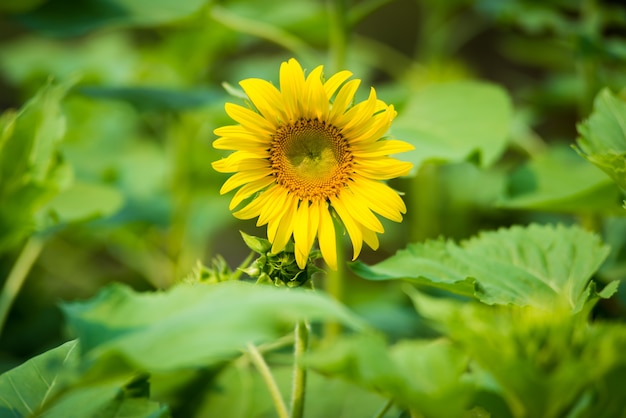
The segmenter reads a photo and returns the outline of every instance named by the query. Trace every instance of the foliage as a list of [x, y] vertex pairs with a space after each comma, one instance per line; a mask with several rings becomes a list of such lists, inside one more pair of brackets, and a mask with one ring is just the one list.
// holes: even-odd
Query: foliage
[[[306, 378], [304, 417], [625, 417], [626, 335], [626, 199], [626, 9], [619, 2], [500, 0], [417, 1], [381, 0], [342, 1], [162, 0], [13, 0], [0, 3], [0, 316], [0, 417], [265, 417], [281, 415], [276, 398], [295, 398], [296, 374]], [[402, 224], [384, 221], [378, 252], [364, 250], [357, 262], [345, 263], [346, 236], [338, 238], [339, 270], [327, 272], [315, 248], [304, 271], [294, 263], [293, 242], [277, 255], [254, 222], [237, 221], [228, 211], [228, 198], [218, 195], [225, 178], [210, 166], [225, 154], [211, 147], [216, 127], [233, 124], [223, 109], [226, 101], [247, 106], [248, 99], [236, 82], [253, 76], [278, 84], [278, 66], [293, 56], [309, 71], [321, 64], [331, 74], [346, 68], [399, 112], [387, 135], [411, 143], [416, 149], [398, 156], [416, 166], [409, 176], [388, 183], [401, 193], [408, 210]], [[301, 331], [310, 323], [307, 350]], [[368, 96], [362, 87], [355, 103]]]

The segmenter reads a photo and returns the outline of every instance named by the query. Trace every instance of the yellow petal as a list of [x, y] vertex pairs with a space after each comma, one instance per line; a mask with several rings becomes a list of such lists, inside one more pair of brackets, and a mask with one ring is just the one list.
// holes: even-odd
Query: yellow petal
[[324, 84], [324, 88], [327, 98], [330, 99], [337, 90], [346, 80], [352, 76], [352, 72], [345, 70], [337, 73], [330, 77]]
[[398, 140], [379, 140], [379, 141], [363, 144], [355, 144], [351, 143], [352, 147], [351, 150], [354, 156], [357, 157], [370, 158], [386, 156], [403, 152], [409, 151], [414, 149], [414, 146], [404, 141]]
[[379, 233], [383, 233], [384, 229], [381, 223], [365, 204], [349, 190], [345, 190], [340, 194], [340, 199], [349, 213], [353, 215], [358, 222], [367, 228]]
[[282, 62], [280, 70], [280, 88], [287, 118], [291, 121], [296, 120], [302, 113], [300, 104], [300, 100], [304, 87], [304, 74], [302, 68], [298, 62], [293, 58], [286, 62]]
[[298, 206], [298, 199], [292, 199], [292, 200], [280, 220], [272, 247], [272, 253], [277, 253], [284, 249], [292, 234], [294, 227], [294, 219]]
[[365, 181], [356, 180], [350, 188], [361, 203], [380, 215], [388, 219], [398, 222], [402, 221], [401, 211], [404, 207], [404, 204], [396, 192], [387, 186], [381, 185], [385, 188], [376, 189], [369, 187]]
[[265, 168], [270, 169], [270, 163], [264, 156], [244, 151], [239, 151], [231, 154], [227, 157], [212, 163], [213, 168], [217, 171], [225, 173], [246, 170], [253, 170]]
[[275, 182], [275, 178], [272, 176], [268, 176], [258, 180], [254, 181], [247, 184], [242, 187], [236, 192], [231, 201], [229, 205], [229, 210], [233, 210], [235, 208], [244, 200], [253, 194], [264, 189], [271, 184]]
[[264, 169], [259, 169], [257, 170], [250, 170], [246, 171], [238, 172], [234, 174], [229, 178], [225, 182], [220, 190], [220, 194], [224, 194], [230, 192], [230, 191], [247, 183], [262, 179], [272, 173], [268, 170]]
[[360, 159], [359, 164], [354, 166], [354, 171], [368, 178], [380, 180], [385, 180], [407, 175], [413, 167], [412, 163], [400, 161], [389, 157], [383, 157], [385, 158], [369, 159]]
[[279, 219], [282, 215], [285, 209], [285, 203], [287, 192], [283, 187], [277, 186], [268, 191], [268, 193], [266, 201], [267, 203], [261, 211], [257, 222], [257, 226], [263, 225], [267, 223], [272, 219]]
[[[396, 192], [388, 186], [378, 181], [370, 180], [355, 173], [354, 178], [354, 184], [353, 188], [369, 196], [375, 197], [379, 205], [384, 205], [388, 211], [397, 211], [401, 213], [406, 213], [406, 208], [405, 204], [397, 192]], [[388, 218], [394, 220], [394, 218], [390, 217]]]
[[357, 258], [361, 251], [363, 239], [361, 231], [358, 223], [346, 208], [341, 199], [333, 195], [330, 199], [332, 206], [339, 216], [350, 237], [353, 247], [353, 261]]
[[354, 95], [360, 84], [361, 80], [355, 79], [347, 82], [339, 91], [333, 103], [330, 111], [329, 118], [330, 123], [336, 126], [341, 126], [337, 122], [341, 116], [345, 113], [351, 104], [354, 98]]
[[329, 107], [329, 102], [324, 89], [321, 79], [323, 66], [317, 66], [307, 78], [305, 83], [304, 98], [305, 96], [304, 108], [305, 116], [309, 118], [316, 118], [323, 121], [327, 116]]
[[282, 97], [278, 89], [266, 80], [251, 78], [242, 81], [239, 83], [258, 111], [270, 122], [276, 127], [285, 121], [286, 117], [284, 111]]
[[268, 219], [267, 234], [269, 242], [274, 242], [278, 228], [281, 222], [282, 218], [290, 207], [294, 204], [294, 200], [297, 202], [298, 199], [292, 194], [286, 192], [285, 190], [280, 204], [281, 210], [279, 214], [273, 218]]
[[377, 250], [379, 246], [379, 242], [377, 234], [373, 231], [368, 229], [360, 224], [361, 228], [361, 231], [363, 235], [363, 239], [368, 246], [373, 250]]
[[304, 269], [311, 247], [307, 245], [309, 233], [309, 204], [307, 201], [303, 201], [296, 212], [295, 217], [293, 222], [294, 226], [294, 232], [293, 230], [295, 257], [298, 265], [300, 269]]
[[276, 130], [273, 125], [263, 117], [257, 113], [244, 107], [231, 103], [225, 103], [225, 109], [228, 115], [233, 119], [252, 132], [262, 134], [260, 135], [271, 134]]
[[316, 205], [319, 211], [318, 242], [323, 257], [327, 265], [333, 270], [337, 270], [337, 257], [335, 228], [329, 210], [325, 201], [317, 201]]

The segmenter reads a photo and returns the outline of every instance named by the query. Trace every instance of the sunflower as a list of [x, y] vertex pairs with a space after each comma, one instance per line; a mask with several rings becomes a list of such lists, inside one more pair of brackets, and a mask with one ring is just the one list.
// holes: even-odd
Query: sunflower
[[358, 79], [348, 80], [353, 74], [348, 71], [341, 71], [324, 81], [322, 66], [318, 66], [306, 76], [300, 64], [293, 58], [280, 66], [280, 90], [268, 81], [254, 78], [243, 80], [240, 84], [254, 108], [249, 108], [226, 102], [225, 111], [239, 124], [217, 128], [214, 132], [219, 137], [212, 145], [218, 149], [235, 151], [227, 157], [213, 163], [213, 167], [217, 172], [234, 173], [223, 185], [219, 193], [224, 194], [238, 188], [230, 204], [230, 211], [245, 203], [233, 216], [242, 219], [258, 218], [257, 226], [267, 225], [267, 236], [272, 245], [272, 254], [282, 251], [293, 235], [296, 261], [299, 267], [304, 269], [316, 237], [322, 256], [331, 268], [336, 269], [337, 263], [334, 217], [338, 217], [348, 233], [353, 246], [353, 260], [357, 258], [364, 242], [376, 250], [379, 244], [377, 234], [384, 232], [383, 225], [374, 213], [399, 223], [407, 209], [399, 194], [381, 181], [408, 174], [413, 164], [393, 159], [389, 155], [414, 149], [411, 145], [401, 140], [382, 139], [397, 113], [392, 106], [377, 99], [375, 89], [371, 89], [367, 100], [353, 105], [354, 96], [360, 83]]

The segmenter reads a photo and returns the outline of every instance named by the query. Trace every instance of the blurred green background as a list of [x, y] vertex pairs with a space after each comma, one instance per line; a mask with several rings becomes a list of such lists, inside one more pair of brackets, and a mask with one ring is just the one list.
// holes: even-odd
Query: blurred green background
[[[83, 0], [1, 0], [0, 5], [0, 110], [18, 109], [44, 88], [32, 106], [38, 113], [22, 124], [26, 135], [44, 136], [56, 129], [61, 133], [48, 141], [54, 149], [31, 151], [56, 173], [52, 182], [38, 178], [7, 168], [16, 154], [5, 154], [0, 182], [33, 184], [33, 192], [20, 201], [7, 185], [0, 192], [0, 278], [7, 277], [30, 235], [45, 243], [15, 302], [0, 340], [0, 372], [68, 339], [57, 303], [90, 297], [108, 282], [127, 282], [138, 290], [165, 289], [190, 274], [199, 260], [207, 265], [219, 253], [233, 269], [249, 255], [238, 230], [264, 237], [265, 229], [235, 219], [228, 210], [229, 197], [217, 193], [226, 176], [213, 171], [210, 163], [224, 155], [211, 147], [214, 128], [232, 123], [223, 110], [225, 101], [242, 102], [236, 82], [252, 76], [277, 82], [279, 63], [295, 56], [307, 70], [323, 63], [327, 75], [348, 68], [362, 81], [361, 97], [374, 85], [380, 98], [395, 105], [400, 115], [390, 135], [420, 144], [413, 122], [424, 115], [459, 127], [452, 141], [441, 147], [422, 147], [408, 157], [417, 164], [411, 178], [394, 180], [391, 185], [404, 193], [409, 208], [404, 224], [386, 223], [379, 252], [365, 251], [359, 259], [369, 264], [386, 258], [408, 243], [441, 236], [462, 240], [481, 230], [531, 221], [577, 223], [602, 234], [614, 251], [602, 272], [605, 279], [623, 278], [626, 229], [620, 193], [609, 177], [580, 157], [570, 148], [577, 136], [576, 124], [591, 113], [594, 97], [604, 86], [619, 94], [626, 84], [626, 10], [622, 1], [566, 0], [377, 0], [331, 1]], [[367, 282], [351, 276], [346, 292], [347, 304], [394, 338], [423, 333], [407, 297], [396, 283]], [[600, 306], [598, 315], [619, 317], [625, 313], [619, 299]], [[453, 82], [466, 83], [468, 95], [436, 88]], [[465, 125], [477, 116], [472, 133]], [[458, 116], [458, 120], [443, 118], [445, 112]]]

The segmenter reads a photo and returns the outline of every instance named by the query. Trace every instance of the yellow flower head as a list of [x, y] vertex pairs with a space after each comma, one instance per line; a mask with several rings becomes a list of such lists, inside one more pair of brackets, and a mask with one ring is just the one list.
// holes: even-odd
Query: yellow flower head
[[294, 58], [282, 63], [280, 70], [280, 90], [268, 81], [253, 78], [240, 81], [241, 86], [256, 109], [252, 110], [232, 103], [225, 104], [226, 113], [239, 124], [221, 127], [214, 131], [219, 137], [213, 144], [214, 148], [236, 151], [227, 157], [213, 163], [213, 168], [219, 172], [234, 173], [222, 186], [220, 193], [225, 194], [239, 187], [230, 204], [232, 211], [248, 198], [244, 207], [233, 214], [240, 219], [258, 218], [257, 226], [267, 225], [267, 234], [274, 253], [281, 251], [293, 236], [296, 260], [299, 267], [304, 268], [316, 237], [323, 257], [330, 268], [337, 269], [335, 229], [332, 217], [336, 214], [347, 230], [353, 245], [354, 259], [359, 255], [364, 240], [373, 250], [378, 248], [378, 234], [385, 231], [375, 213], [399, 223], [407, 209], [399, 194], [380, 181], [408, 174], [413, 164], [393, 159], [389, 155], [414, 149], [404, 141], [381, 139], [397, 114], [393, 107], [377, 99], [373, 87], [367, 100], [353, 106], [353, 98], [361, 80], [348, 80], [352, 74], [348, 71], [342, 71], [323, 81], [323, 66], [316, 67], [306, 78], [303, 69]]

